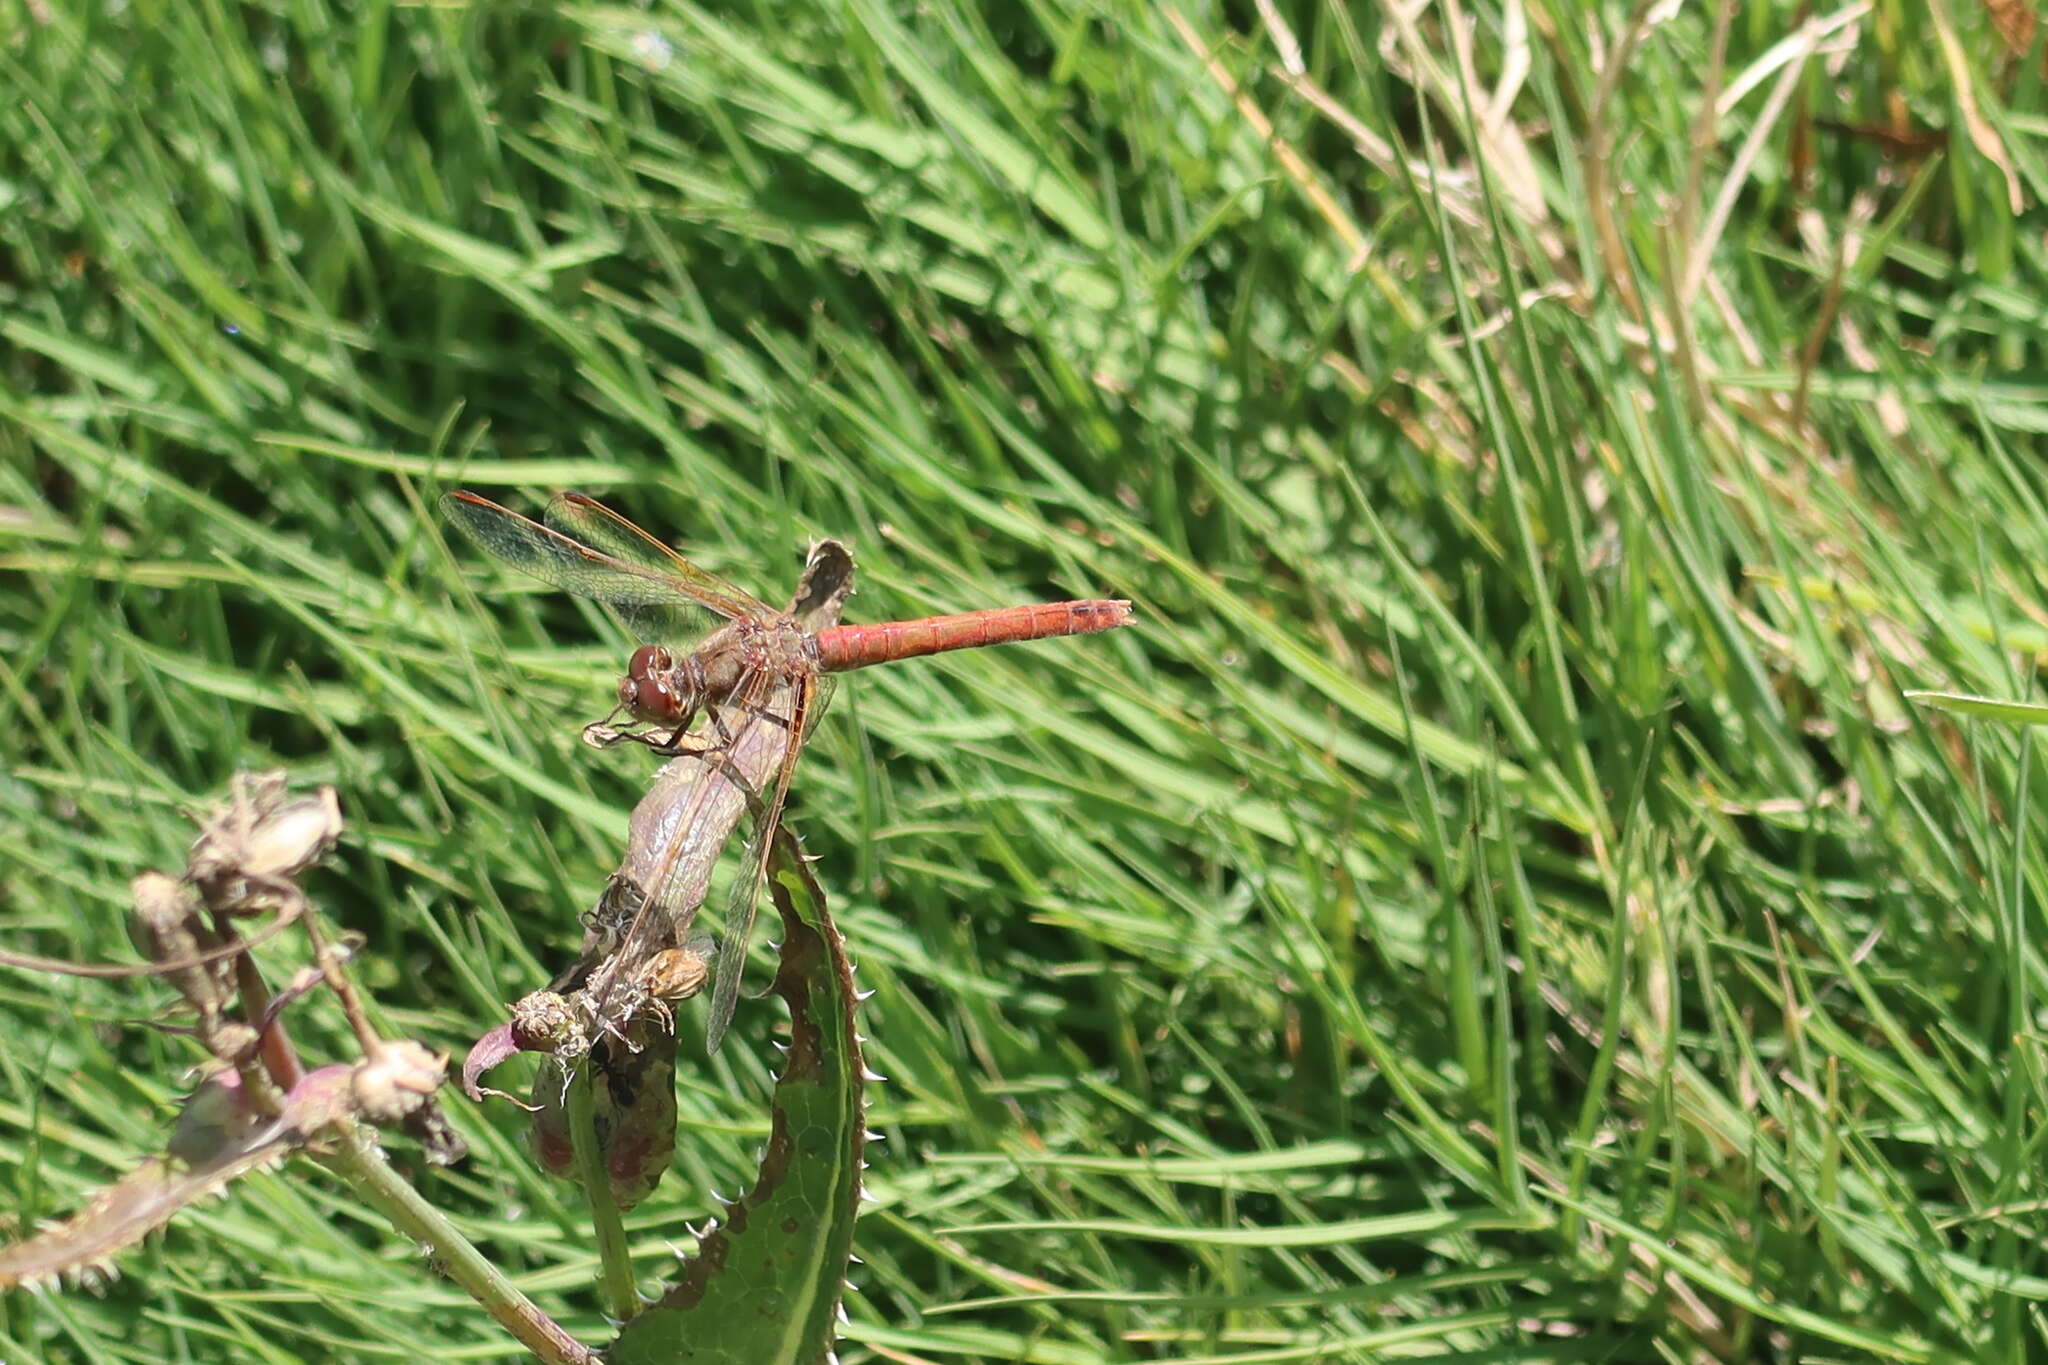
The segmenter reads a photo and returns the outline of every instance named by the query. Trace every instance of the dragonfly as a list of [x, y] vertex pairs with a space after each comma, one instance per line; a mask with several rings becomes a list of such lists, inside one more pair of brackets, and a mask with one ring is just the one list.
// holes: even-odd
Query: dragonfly
[[[1126, 625], [1133, 618], [1129, 601], [1096, 599], [1034, 604], [864, 625], [838, 624], [839, 607], [852, 590], [852, 556], [836, 540], [818, 542], [790, 607], [778, 610], [688, 560], [622, 516], [578, 492], [558, 494], [537, 522], [469, 491], [454, 491], [441, 500], [442, 514], [494, 559], [541, 581], [614, 608], [640, 641], [619, 684], [613, 714], [585, 728], [585, 739], [601, 747], [632, 740], [661, 753], [719, 765], [726, 781], [699, 778], [691, 799], [661, 804], [668, 825], [635, 885], [602, 899], [619, 907], [616, 982], [653, 953], [681, 945], [709, 883], [707, 848], [721, 842], [738, 818], [731, 792], [758, 814], [725, 908], [724, 932], [716, 952], [707, 1042], [716, 1052], [732, 1018], [774, 831], [781, 818], [797, 758], [827, 700], [831, 674], [952, 650], [1101, 632]], [[622, 712], [630, 725], [609, 725]]]

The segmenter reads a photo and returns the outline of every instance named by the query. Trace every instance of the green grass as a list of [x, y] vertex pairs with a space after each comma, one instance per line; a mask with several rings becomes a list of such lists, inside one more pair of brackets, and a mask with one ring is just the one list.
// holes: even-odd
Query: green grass
[[[2008, 59], [1981, 7], [1946, 0], [1969, 100], [1920, 0], [1882, 0], [1802, 68], [1771, 55], [1808, 7], [1739, 5], [1717, 67], [1710, 6], [1633, 29], [1627, 5], [1461, 3], [1479, 90], [1510, 101], [1475, 134], [1447, 6], [1286, 7], [1304, 77], [1253, 8], [923, 3], [636, 7], [0, 2], [0, 855], [5, 947], [127, 961], [127, 879], [181, 861], [194, 808], [246, 767], [339, 787], [351, 832], [313, 892], [361, 950], [382, 1026], [457, 1052], [568, 956], [651, 762], [575, 742], [606, 703], [627, 643], [586, 606], [498, 575], [429, 515], [454, 485], [528, 506], [559, 485], [590, 490], [766, 597], [785, 596], [811, 536], [853, 543], [859, 621], [1072, 594], [1134, 598], [1137, 630], [882, 668], [847, 679], [800, 769], [792, 809], [868, 988], [876, 1147], [842, 1358], [859, 1362], [2048, 1359], [2040, 768], [2023, 733], [1913, 707], [1915, 687], [2029, 699], [2048, 633], [2041, 62]], [[133, 1253], [105, 1290], [0, 1297], [0, 1359], [19, 1362], [504, 1360], [517, 1350], [340, 1186], [304, 1165], [251, 1178]], [[71, 1209], [163, 1141], [197, 1048], [152, 1028], [168, 989], [0, 971], [0, 1210], [20, 1228]], [[423, 1184], [550, 1311], [603, 1338], [577, 1193], [532, 1169], [517, 1111], [449, 1097], [474, 1159]], [[746, 1000], [719, 1056], [685, 1041], [677, 1170], [628, 1220], [649, 1282], [758, 1147], [779, 1006]], [[1896, 99], [1947, 147], [1913, 161], [1853, 135]], [[341, 1019], [319, 1004], [293, 1021], [315, 1061], [350, 1055]], [[1729, 100], [1695, 154], [1702, 100]]]

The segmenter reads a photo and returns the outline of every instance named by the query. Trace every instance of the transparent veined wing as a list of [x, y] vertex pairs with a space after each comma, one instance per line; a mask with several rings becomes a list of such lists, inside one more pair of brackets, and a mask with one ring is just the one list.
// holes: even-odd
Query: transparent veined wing
[[707, 1047], [714, 1053], [719, 1047], [734, 1012], [772, 841], [784, 807], [794, 768], [807, 732], [807, 716], [815, 691], [816, 675], [806, 674], [777, 690], [789, 694], [786, 708], [762, 721], [763, 727], [774, 726], [788, 736], [765, 808], [757, 812], [754, 831], [730, 889], [715, 965], [712, 998], [707, 1024]]
[[655, 576], [672, 579], [695, 599], [724, 617], [753, 616], [764, 620], [776, 614], [769, 607], [730, 582], [694, 564], [632, 522], [585, 495], [571, 491], [557, 495], [549, 504], [544, 515], [548, 526], [563, 535]]
[[684, 579], [623, 559], [467, 491], [449, 492], [440, 502], [444, 517], [495, 560], [550, 585], [616, 608], [638, 638], [667, 642], [685, 642], [745, 609], [722, 595], [708, 597]]
[[[785, 783], [791, 748], [788, 719], [776, 713], [775, 697], [791, 692], [791, 683], [763, 670], [746, 677], [732, 698], [718, 706], [729, 738], [703, 752], [680, 755], [658, 772], [654, 787], [636, 809], [629, 829], [627, 856], [614, 880], [635, 888], [624, 897], [637, 907], [614, 955], [622, 967], [608, 977], [593, 1006], [596, 1017], [611, 1022], [613, 983], [631, 976], [639, 961], [685, 940], [705, 897], [721, 848], [746, 811], [777, 783]], [[723, 973], [726, 948], [722, 943], [714, 964]], [[741, 876], [750, 869], [743, 860]]]

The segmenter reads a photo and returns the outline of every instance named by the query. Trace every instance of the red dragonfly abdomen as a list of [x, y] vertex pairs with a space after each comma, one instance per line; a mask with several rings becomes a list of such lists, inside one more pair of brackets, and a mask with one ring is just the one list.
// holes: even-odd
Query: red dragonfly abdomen
[[820, 670], [834, 672], [958, 649], [1104, 631], [1127, 624], [1131, 617], [1130, 602], [1118, 600], [1084, 600], [1039, 604], [877, 624], [832, 626], [816, 635]]

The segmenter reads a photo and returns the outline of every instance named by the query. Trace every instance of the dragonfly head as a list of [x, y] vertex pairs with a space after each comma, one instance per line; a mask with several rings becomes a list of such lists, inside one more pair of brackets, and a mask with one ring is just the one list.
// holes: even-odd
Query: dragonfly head
[[643, 645], [633, 653], [626, 675], [619, 681], [618, 696], [620, 706], [637, 719], [654, 724], [676, 725], [683, 722], [693, 707], [693, 699], [684, 696], [673, 657], [668, 650], [654, 645]]

